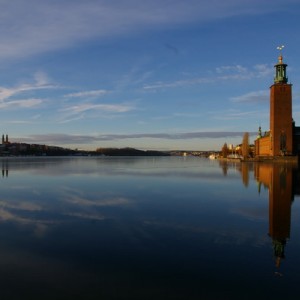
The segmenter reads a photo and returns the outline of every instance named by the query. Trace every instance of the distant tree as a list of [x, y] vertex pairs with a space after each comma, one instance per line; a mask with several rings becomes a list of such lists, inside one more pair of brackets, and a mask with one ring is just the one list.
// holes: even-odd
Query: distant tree
[[229, 147], [228, 149], [227, 143], [224, 143], [224, 144], [221, 151], [222, 152], [222, 156], [225, 158], [226, 158], [229, 152]]
[[243, 137], [242, 148], [242, 155], [245, 159], [246, 158], [249, 156], [249, 133], [247, 132], [245, 132]]
[[145, 151], [144, 150], [140, 150], [133, 148], [128, 147], [126, 148], [97, 148], [96, 151], [97, 154], [102, 154], [108, 156], [169, 156], [169, 153], [158, 151], [153, 151], [149, 150]]

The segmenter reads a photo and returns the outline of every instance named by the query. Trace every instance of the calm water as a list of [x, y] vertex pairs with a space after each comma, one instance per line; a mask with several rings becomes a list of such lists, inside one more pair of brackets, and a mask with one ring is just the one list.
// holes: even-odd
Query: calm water
[[299, 299], [300, 289], [300, 177], [298, 171], [284, 165], [222, 164], [218, 161], [191, 157], [166, 157], [162, 158], [57, 158], [1, 159], [2, 169], [0, 204], [0, 273], [1, 299], [205, 299]]

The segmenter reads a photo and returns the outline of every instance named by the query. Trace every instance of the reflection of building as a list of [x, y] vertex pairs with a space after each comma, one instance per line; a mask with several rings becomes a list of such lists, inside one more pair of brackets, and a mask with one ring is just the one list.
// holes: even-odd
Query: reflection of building
[[257, 164], [255, 170], [255, 175], [260, 184], [262, 183], [269, 188], [269, 234], [272, 239], [273, 243], [274, 254], [276, 262], [276, 266], [279, 268], [281, 260], [285, 257], [285, 247], [287, 239], [290, 237], [291, 211], [291, 206], [293, 199], [293, 169], [287, 165], [275, 164]]
[[2, 177], [8, 177], [8, 165], [7, 161], [2, 161]]
[[270, 131], [265, 132], [263, 136], [259, 127], [259, 133], [255, 143], [255, 150], [256, 156], [268, 156], [272, 157], [286, 155], [291, 155], [299, 153], [300, 149], [300, 127], [295, 127], [292, 117], [292, 84], [289, 84], [286, 72], [287, 64], [283, 63], [283, 58], [280, 53], [278, 60], [278, 62], [275, 66], [275, 74], [274, 83], [270, 88]]

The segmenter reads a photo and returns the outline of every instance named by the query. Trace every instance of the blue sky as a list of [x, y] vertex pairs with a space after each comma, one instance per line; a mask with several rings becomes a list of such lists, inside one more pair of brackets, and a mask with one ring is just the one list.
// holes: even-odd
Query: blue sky
[[288, 65], [288, 77], [293, 86], [293, 115], [296, 125], [300, 126], [300, 62], [299, 58], [300, 38], [300, 0], [213, 0], [209, 1], [195, 0], [71, 0], [0, 0], [0, 133], [9, 135], [11, 141], [46, 144], [83, 149], [95, 149], [99, 147], [129, 147], [166, 150], [175, 149], [205, 150], [214, 149], [219, 150], [225, 142], [232, 144], [240, 144], [244, 132], [256, 132], [261, 124], [263, 132], [269, 129], [269, 88], [273, 81], [275, 64], [278, 56], [277, 45], [285, 45], [283, 52], [284, 60]]

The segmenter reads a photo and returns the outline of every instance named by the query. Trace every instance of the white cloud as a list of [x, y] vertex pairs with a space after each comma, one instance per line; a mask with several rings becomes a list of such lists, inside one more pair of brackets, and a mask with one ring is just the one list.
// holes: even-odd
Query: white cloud
[[207, 83], [214, 82], [214, 80], [209, 78], [190, 78], [192, 79], [184, 80], [179, 80], [171, 82], [157, 82], [152, 84], [146, 85], [142, 88], [145, 90], [154, 90], [159, 89], [170, 88], [183, 87], [198, 84], [202, 84]]
[[167, 28], [181, 24], [195, 22], [201, 23], [241, 15], [253, 15], [287, 9], [289, 3], [297, 3], [298, 0], [273, 0], [271, 6], [268, 0], [229, 0], [225, 1], [221, 0], [210, 1], [190, 0], [183, 1], [179, 0], [168, 1], [154, 0], [150, 1], [130, 0], [117, 0], [113, 1], [105, 0], [94, 1], [90, 0], [85, 1], [79, 0], [65, 1], [41, 0], [1, 0], [0, 5], [0, 37], [2, 42], [0, 50], [0, 57], [22, 57], [68, 47], [86, 40], [94, 38], [99, 39], [114, 36], [118, 36], [140, 31]]
[[22, 83], [14, 87], [9, 88], [5, 87], [0, 87], [0, 102], [3, 102], [16, 95], [16, 94], [20, 94], [24, 92], [35, 90], [46, 89], [51, 89], [56, 88], [58, 87], [51, 84], [50, 85], [48, 78], [46, 74], [41, 72], [38, 72], [34, 74], [34, 82], [32, 83]]
[[1, 102], [0, 105], [0, 109], [11, 109], [26, 108], [30, 108], [38, 106], [43, 102], [41, 99], [37, 99], [33, 98], [31, 99], [17, 100], [5, 102]]
[[267, 77], [274, 72], [272, 67], [268, 65], [264, 64], [259, 64], [255, 65], [250, 67], [252, 68], [248, 68], [241, 65], [231, 65], [218, 67], [216, 68], [217, 78], [223, 80], [236, 79], [241, 80], [257, 78]]
[[247, 68], [240, 65], [231, 65], [229, 66], [224, 66], [218, 67], [217, 66], [216, 71], [218, 74], [229, 73], [246, 73], [248, 72]]
[[5, 121], [2, 123], [9, 124], [30, 124], [34, 123], [32, 121], [22, 120], [8, 120], [10, 121]]
[[[79, 102], [70, 106], [66, 106], [58, 110], [60, 115], [58, 118], [58, 123], [67, 123], [84, 119], [97, 117], [102, 116], [109, 117], [113, 116], [117, 114], [121, 114], [129, 112], [137, 108], [132, 104], [126, 103], [113, 104], [101, 103], [101, 104], [90, 102]], [[76, 92], [74, 98], [81, 98], [81, 94], [77, 96]]]
[[257, 91], [249, 93], [236, 97], [232, 97], [231, 100], [232, 102], [237, 103], [268, 103], [269, 99], [269, 91], [267, 90], [263, 90], [261, 91]]
[[223, 112], [219, 114], [215, 114], [214, 118], [220, 120], [227, 120], [225, 121], [232, 120], [238, 120], [248, 118], [253, 118], [257, 119], [258, 116], [262, 114], [262, 112], [260, 111], [248, 111], [244, 112], [238, 111], [231, 111], [227, 112]]
[[212, 76], [208, 77], [197, 77], [181, 80], [177, 80], [170, 82], [158, 82], [151, 84], [144, 85], [143, 90], [154, 90], [170, 88], [185, 87], [192, 85], [198, 85], [202, 84], [213, 83], [222, 81], [239, 80], [249, 80], [255, 78], [268, 77], [274, 70], [266, 65], [262, 64], [260, 65], [256, 65], [250, 68], [240, 65], [231, 65], [216, 67], [213, 72], [206, 72]]
[[0, 109], [4, 110], [7, 109], [32, 108], [40, 106], [43, 102], [43, 99], [39, 98], [32, 98], [34, 97], [28, 98], [23, 97], [21, 98], [16, 98], [16, 96], [21, 95], [27, 92], [36, 90], [47, 89], [58, 88], [50, 84], [49, 85], [49, 80], [46, 74], [42, 72], [38, 72], [34, 74], [34, 83], [21, 83], [18, 85], [10, 88], [4, 87], [0, 87]]
[[18, 88], [14, 89], [15, 88], [11, 89], [5, 88], [4, 87], [0, 87], [0, 101], [2, 101], [10, 97], [16, 93], [20, 91], [19, 90]]
[[62, 112], [66, 112], [71, 115], [77, 114], [89, 111], [100, 111], [114, 113], [122, 113], [130, 111], [134, 109], [135, 108], [131, 105], [121, 104], [100, 104], [86, 103], [82, 103], [84, 104], [79, 104], [74, 106], [68, 107], [61, 110]]
[[92, 90], [90, 91], [86, 91], [74, 93], [71, 93], [64, 96], [66, 98], [90, 98], [102, 96], [107, 94], [110, 92], [107, 90]]
[[[38, 90], [49, 89], [55, 89], [59, 87], [50, 84], [48, 77], [45, 73], [41, 72], [34, 73], [34, 82], [30, 83], [20, 83], [19, 85], [12, 87], [0, 87], [0, 109], [12, 109], [27, 108], [31, 108], [36, 107], [42, 104], [44, 100], [38, 97], [34, 97], [26, 98], [26, 93]], [[19, 95], [23, 98], [18, 98]]]

